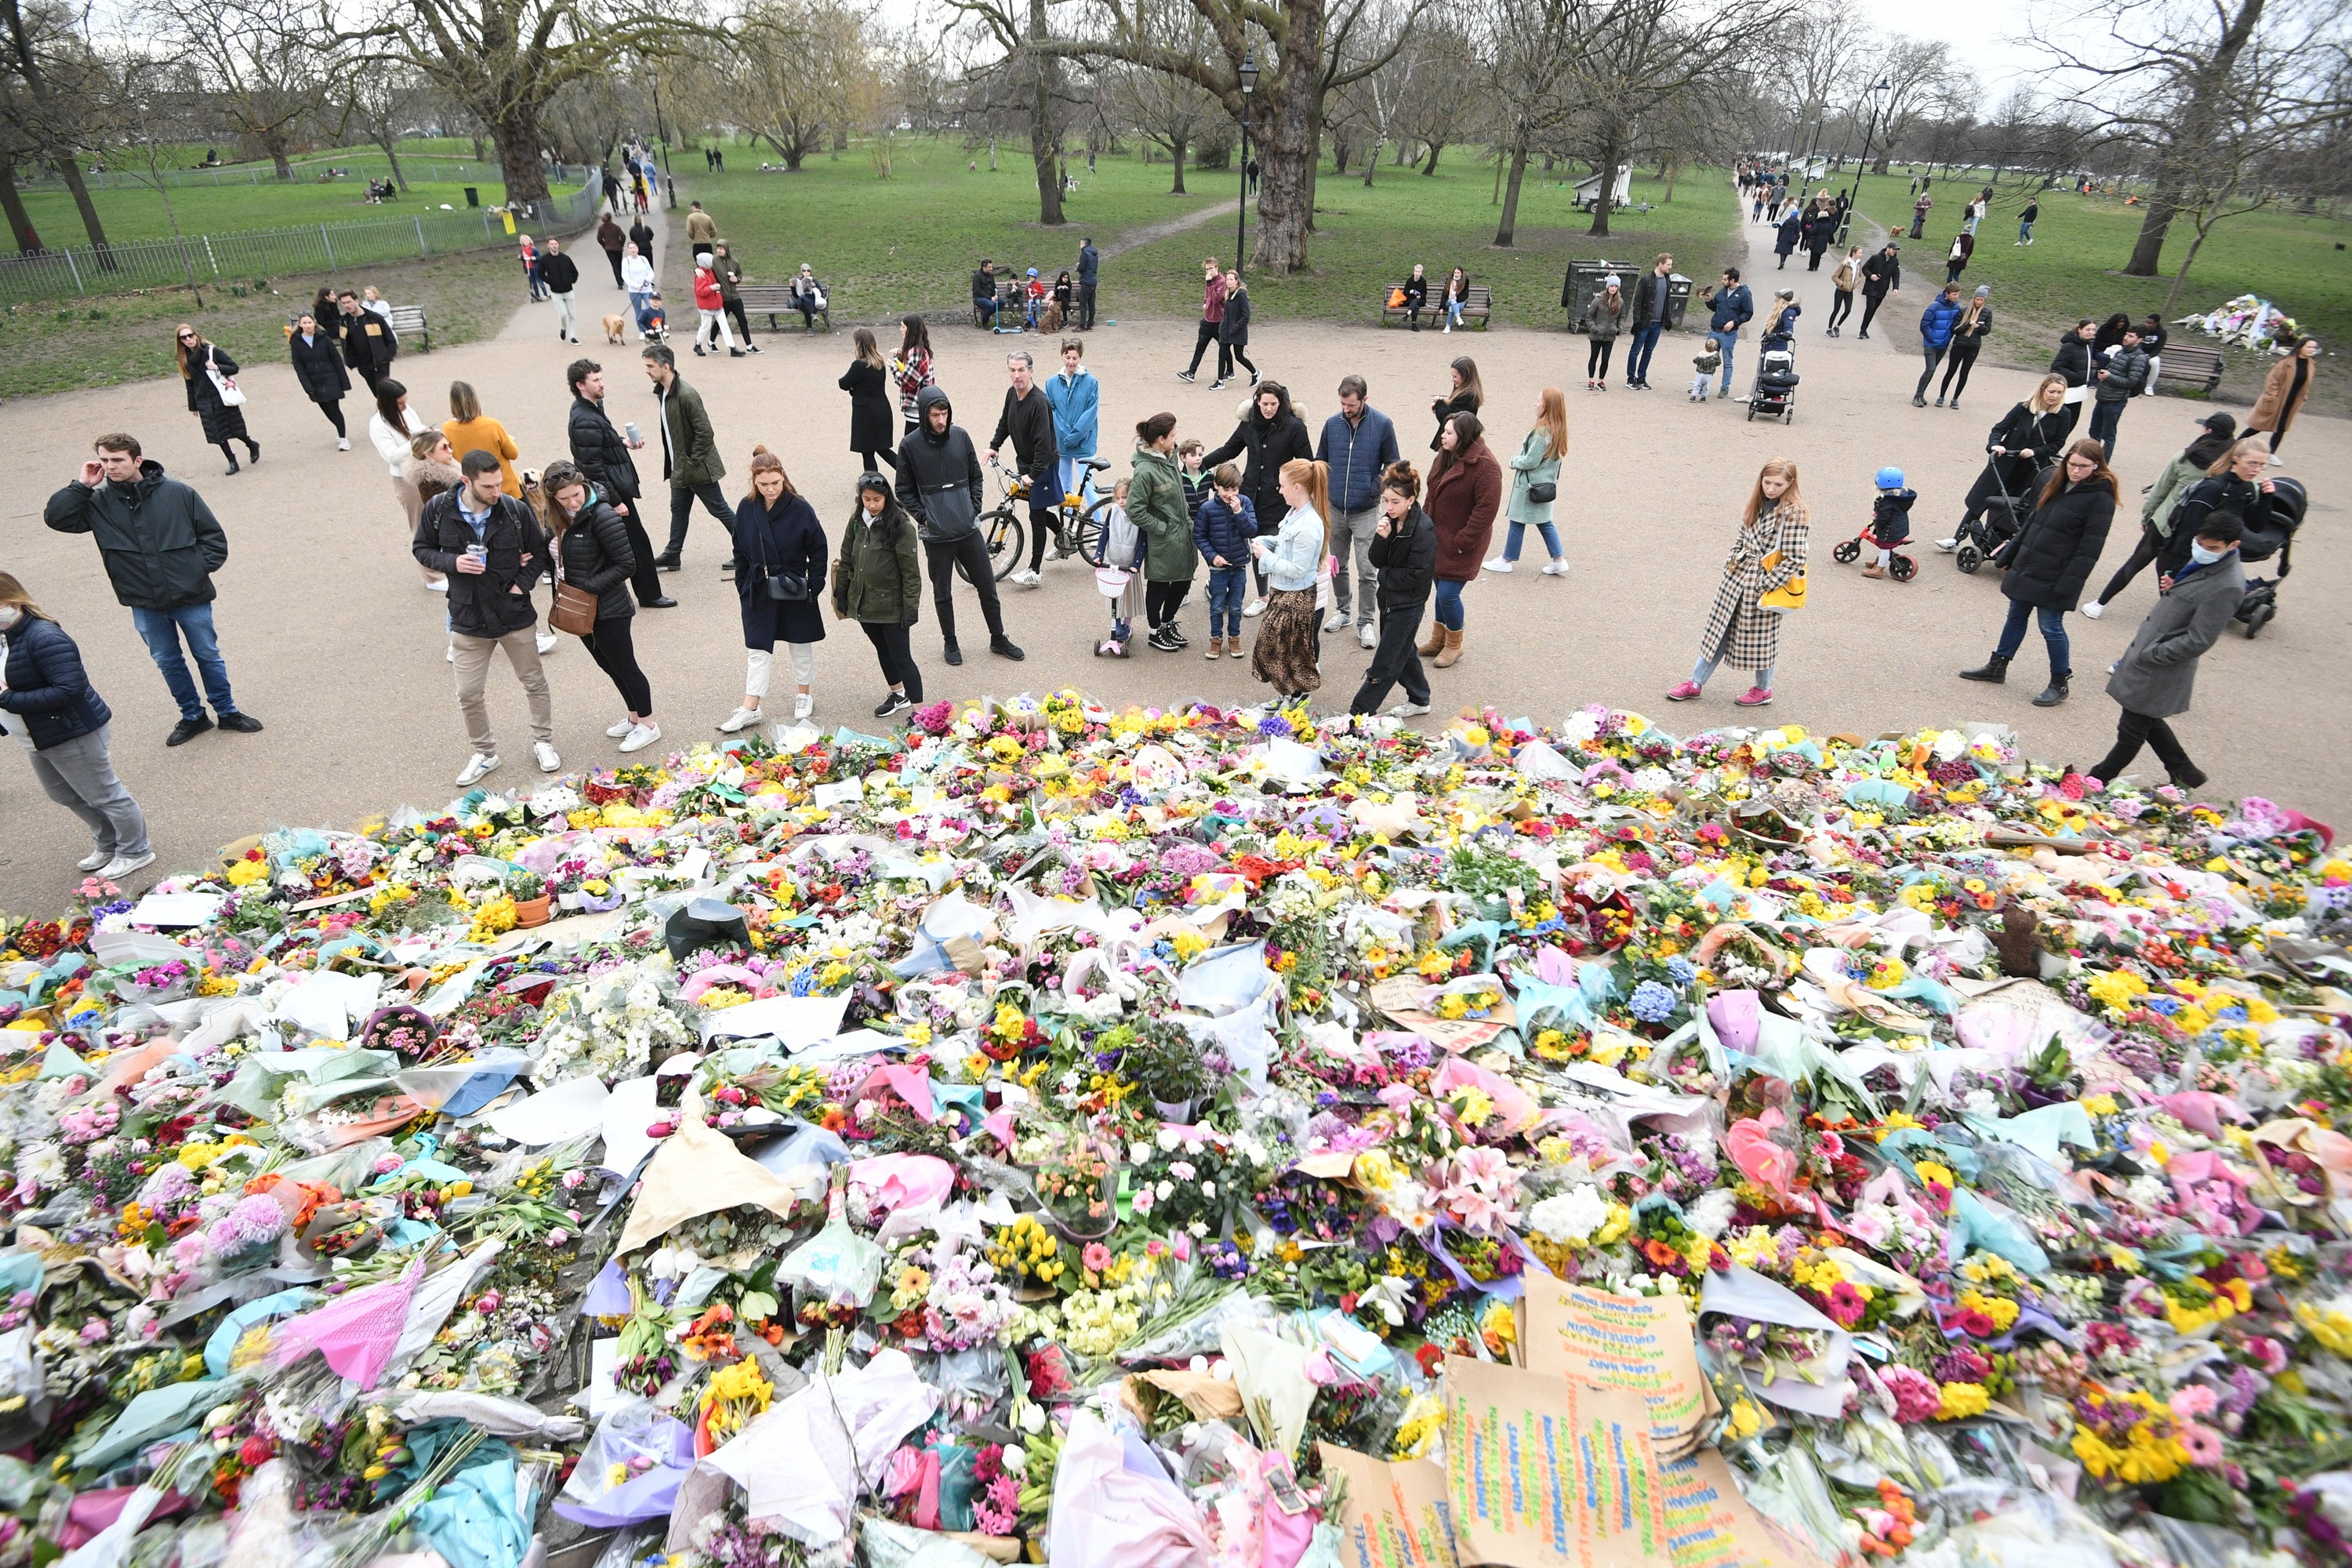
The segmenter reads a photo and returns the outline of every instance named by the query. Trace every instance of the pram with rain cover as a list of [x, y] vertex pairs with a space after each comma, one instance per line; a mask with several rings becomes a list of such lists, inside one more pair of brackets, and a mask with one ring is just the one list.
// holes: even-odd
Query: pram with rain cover
[[2244, 636], [2252, 640], [2277, 613], [2278, 586], [2292, 571], [2292, 547], [2307, 509], [2307, 493], [2301, 481], [2284, 475], [2273, 480], [2269, 523], [2263, 527], [2247, 527], [2240, 541], [2241, 563], [2252, 563], [2278, 557], [2276, 578], [2246, 577], [2245, 591], [2233, 617], [2244, 626]]

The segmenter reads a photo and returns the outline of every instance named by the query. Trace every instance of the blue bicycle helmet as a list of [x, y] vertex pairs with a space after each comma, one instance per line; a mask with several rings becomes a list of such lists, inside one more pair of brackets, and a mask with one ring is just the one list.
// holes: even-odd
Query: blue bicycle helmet
[[1905, 487], [1905, 477], [1901, 468], [1892, 466], [1886, 466], [1878, 470], [1874, 478], [1874, 485], [1878, 489], [1899, 490]]

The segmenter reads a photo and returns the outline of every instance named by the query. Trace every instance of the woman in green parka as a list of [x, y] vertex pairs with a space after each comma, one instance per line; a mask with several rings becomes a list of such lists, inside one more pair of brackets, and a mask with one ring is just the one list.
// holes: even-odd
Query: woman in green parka
[[874, 471], [859, 479], [858, 504], [844, 531], [840, 553], [834, 569], [832, 601], [837, 617], [857, 621], [876, 649], [888, 691], [874, 710], [877, 717], [888, 718], [908, 710], [922, 700], [921, 676], [910, 650], [909, 631], [919, 617], [922, 584], [915, 527], [893, 495], [891, 480]]
[[1146, 614], [1151, 647], [1174, 652], [1189, 645], [1176, 619], [1192, 584], [1198, 559], [1184, 483], [1175, 453], [1175, 416], [1162, 411], [1139, 423], [1126, 509], [1145, 540]]

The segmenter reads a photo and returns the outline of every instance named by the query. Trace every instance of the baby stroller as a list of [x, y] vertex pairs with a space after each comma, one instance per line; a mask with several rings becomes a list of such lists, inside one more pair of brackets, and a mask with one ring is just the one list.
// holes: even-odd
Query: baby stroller
[[1762, 345], [1758, 370], [1748, 405], [1747, 418], [1751, 422], [1760, 413], [1768, 417], [1778, 417], [1785, 423], [1792, 421], [1795, 390], [1800, 379], [1795, 367], [1792, 343], [1784, 339], [1770, 339]]
[[1999, 459], [1989, 455], [1987, 461], [1996, 495], [1987, 500], [1977, 520], [1962, 523], [1957, 531], [1956, 565], [1965, 574], [1971, 574], [2018, 535], [2032, 512], [2047, 470], [2039, 471], [2021, 493], [2012, 495], [2006, 488]]
[[2244, 636], [2252, 640], [2276, 614], [2278, 584], [2291, 573], [2292, 542], [2303, 521], [2307, 505], [2307, 493], [2299, 480], [2281, 476], [2273, 480], [2270, 527], [2246, 529], [2241, 539], [2240, 554], [2242, 563], [2259, 563], [2276, 555], [2279, 562], [2276, 579], [2249, 576], [2234, 618], [2244, 625]]

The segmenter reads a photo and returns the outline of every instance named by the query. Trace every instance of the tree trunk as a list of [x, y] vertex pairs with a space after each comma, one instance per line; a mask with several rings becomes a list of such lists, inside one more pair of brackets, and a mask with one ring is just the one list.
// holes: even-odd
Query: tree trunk
[[1335, 164], [1334, 174], [1345, 176], [1349, 154], [1349, 146], [1344, 137], [1335, 137], [1333, 143]]
[[1512, 146], [1508, 162], [1509, 170], [1500, 221], [1494, 243], [1497, 247], [1511, 247], [1515, 240], [1516, 216], [1521, 192], [1523, 176], [1528, 156], [1528, 151], [1523, 140]]
[[536, 102], [518, 98], [509, 100], [509, 107], [489, 128], [498, 151], [509, 205], [522, 202], [535, 207], [548, 200], [549, 192], [540, 155], [541, 138]]
[[473, 161], [478, 163], [485, 161], [486, 155], [483, 134], [477, 132], [471, 134], [472, 153]]
[[1429, 147], [1428, 157], [1421, 171], [1424, 177], [1433, 175], [1438, 166], [1439, 157], [1444, 142], [1432, 142]]
[[[1058, 140], [1054, 133], [1052, 96], [1058, 74], [1058, 62], [1052, 57], [1040, 54], [1032, 58], [1031, 68], [1034, 72], [1030, 124], [1031, 142], [1039, 192], [1041, 226], [1055, 226], [1064, 223]], [[1030, 0], [1029, 37], [1041, 42], [1047, 37], [1046, 0]]]
[[[1409, 138], [1400, 137], [1396, 146], [1393, 160], [1395, 166], [1402, 167], [1406, 166], [1408, 152], [1413, 144]], [[1413, 162], [1418, 162], [1417, 156]]]
[[283, 140], [273, 136], [267, 142], [267, 148], [272, 159], [275, 177], [280, 181], [290, 182], [294, 177], [286, 145]]
[[1378, 155], [1381, 150], [1381, 139], [1376, 138], [1370, 150], [1370, 155], [1366, 160], [1363, 172], [1362, 184], [1369, 188], [1374, 184], [1374, 176], [1378, 164]]
[[87, 235], [102, 269], [111, 271], [117, 269], [102, 225], [75, 158], [69, 153], [54, 159], [54, 165], [71, 194], [83, 222]]
[[1281, 273], [1302, 271], [1307, 266], [1307, 239], [1311, 226], [1312, 174], [1318, 153], [1320, 95], [1316, 85], [1326, 19], [1324, 0], [1292, 0], [1286, 11], [1289, 25], [1280, 40], [1278, 69], [1262, 74], [1261, 83], [1274, 87], [1262, 100], [1268, 116], [1257, 148], [1259, 229], [1251, 258], [1255, 265]]
[[397, 189], [406, 193], [410, 188], [397, 157], [397, 140], [388, 131], [376, 139], [376, 144], [386, 153], [392, 177]]
[[2175, 303], [2196, 256], [2203, 242], [2207, 230], [2200, 227], [2193, 238], [2174, 278], [2161, 313], [2167, 320], [2170, 319]]
[[1882, 153], [1872, 163], [1871, 172], [1877, 174], [1884, 175], [1889, 172], [1890, 153]]
[[2169, 225], [2178, 209], [2177, 189], [2162, 189], [2151, 195], [2131, 256], [2123, 271], [2125, 276], [2157, 277], [2162, 250]]
[[40, 240], [26, 209], [16, 183], [15, 160], [11, 158], [0, 161], [0, 208], [5, 210], [13, 237], [19, 250], [26, 254], [37, 253], [42, 248]]
[[1664, 192], [1661, 205], [1670, 205], [1673, 198], [1674, 188], [1682, 165], [1680, 159], [1669, 159], [1664, 167]]
[[1187, 194], [1184, 179], [1184, 163], [1187, 142], [1183, 138], [1173, 138], [1170, 145], [1174, 165], [1174, 175], [1171, 194], [1179, 195]]
[[1611, 233], [1609, 221], [1613, 197], [1614, 175], [1621, 160], [1624, 132], [1622, 127], [1612, 125], [1605, 134], [1598, 167], [1599, 180], [1593, 219], [1588, 234], [1595, 237], [1607, 237]]

